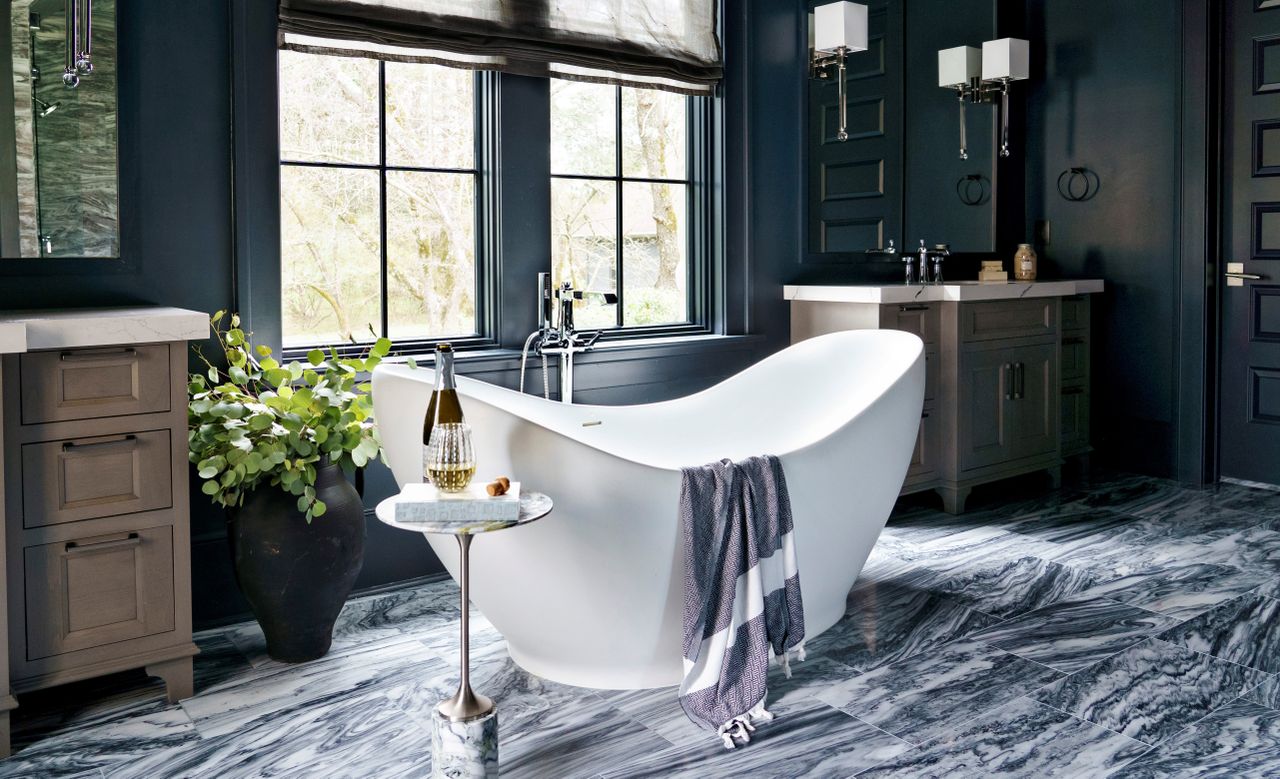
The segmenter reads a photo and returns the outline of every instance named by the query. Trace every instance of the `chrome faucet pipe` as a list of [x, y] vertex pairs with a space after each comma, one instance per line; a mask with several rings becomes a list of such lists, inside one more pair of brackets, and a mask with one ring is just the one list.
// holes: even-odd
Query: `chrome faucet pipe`
[[68, 88], [76, 88], [79, 84], [80, 79], [76, 66], [80, 44], [79, 36], [80, 32], [80, 0], [66, 0], [65, 5], [66, 37], [65, 43], [66, 51], [64, 72], [62, 78], [64, 85]]

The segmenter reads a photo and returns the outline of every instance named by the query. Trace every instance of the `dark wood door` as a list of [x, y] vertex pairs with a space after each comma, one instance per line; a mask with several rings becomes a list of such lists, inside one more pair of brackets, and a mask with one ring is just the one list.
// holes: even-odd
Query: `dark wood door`
[[1222, 335], [1220, 410], [1220, 468], [1223, 477], [1280, 485], [1280, 4], [1272, 0], [1232, 0], [1225, 15], [1224, 166], [1224, 245], [1218, 264], [1221, 281]]

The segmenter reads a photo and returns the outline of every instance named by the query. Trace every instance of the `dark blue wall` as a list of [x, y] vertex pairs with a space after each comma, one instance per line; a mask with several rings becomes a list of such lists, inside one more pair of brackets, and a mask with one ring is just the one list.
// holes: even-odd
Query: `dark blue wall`
[[[1130, 469], [1165, 476], [1174, 475], [1178, 393], [1178, 316], [1180, 164], [1181, 4], [1162, 0], [1051, 0], [1027, 3], [1028, 36], [1033, 42], [1033, 78], [1028, 107], [1027, 226], [1040, 219], [1051, 222], [1051, 242], [1039, 247], [1042, 275], [1105, 278], [1108, 292], [1095, 298], [1094, 439], [1100, 457]], [[1097, 173], [1101, 187], [1096, 197], [1086, 202], [1068, 202], [1057, 193], [1058, 174], [1072, 166], [1084, 166]]]

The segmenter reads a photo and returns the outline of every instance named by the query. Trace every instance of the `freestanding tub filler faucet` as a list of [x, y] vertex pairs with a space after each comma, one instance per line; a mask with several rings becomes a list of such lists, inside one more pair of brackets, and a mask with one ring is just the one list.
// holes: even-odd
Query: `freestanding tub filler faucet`
[[600, 294], [606, 304], [617, 304], [617, 295], [610, 293], [588, 293], [574, 289], [568, 281], [553, 289], [550, 273], [538, 273], [538, 295], [539, 327], [526, 340], [522, 353], [520, 379], [520, 390], [523, 394], [527, 359], [531, 348], [542, 360], [544, 398], [550, 399], [547, 358], [551, 356], [559, 356], [559, 389], [561, 403], [572, 403], [574, 372], [574, 355], [590, 351], [602, 334], [601, 329], [591, 333], [578, 333], [574, 325], [574, 307], [576, 302], [592, 294]]

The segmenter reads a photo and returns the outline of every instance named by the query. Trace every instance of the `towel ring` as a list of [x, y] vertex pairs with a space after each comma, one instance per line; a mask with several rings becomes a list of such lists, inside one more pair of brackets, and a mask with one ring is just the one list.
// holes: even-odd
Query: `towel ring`
[[1097, 193], [1100, 188], [1100, 180], [1095, 172], [1083, 167], [1071, 167], [1060, 174], [1057, 181], [1057, 188], [1061, 196], [1068, 201], [1077, 202], [1082, 202], [1092, 199]]
[[987, 203], [990, 199], [990, 191], [987, 177], [980, 173], [967, 174], [956, 182], [956, 193], [963, 204], [970, 206], [978, 206]]

